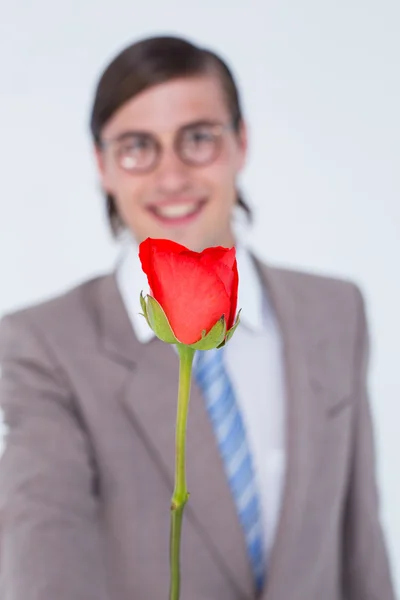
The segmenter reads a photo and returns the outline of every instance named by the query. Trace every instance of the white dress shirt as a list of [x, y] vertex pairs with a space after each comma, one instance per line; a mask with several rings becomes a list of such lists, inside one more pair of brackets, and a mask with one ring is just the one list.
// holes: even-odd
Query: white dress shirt
[[[237, 258], [239, 277], [238, 308], [242, 308], [240, 325], [225, 349], [226, 367], [235, 391], [235, 395], [243, 418], [252, 455], [260, 496], [262, 510], [265, 545], [267, 561], [275, 536], [282, 496], [285, 468], [285, 394], [281, 337], [278, 326], [256, 268], [248, 250], [238, 244], [237, 249]], [[140, 314], [141, 308], [139, 299], [141, 290], [145, 294], [149, 293], [147, 278], [141, 268], [137, 247], [134, 242], [130, 242], [117, 270], [117, 282], [137, 339], [142, 343], [147, 343], [154, 337], [154, 333]]]

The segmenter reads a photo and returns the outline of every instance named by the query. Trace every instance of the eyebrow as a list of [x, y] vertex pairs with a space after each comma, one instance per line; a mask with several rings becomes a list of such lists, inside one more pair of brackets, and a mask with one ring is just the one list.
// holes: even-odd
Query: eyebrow
[[[178, 127], [176, 131], [180, 131], [194, 127], [207, 126], [221, 125], [223, 123], [221, 121], [214, 119], [200, 119], [198, 120], [189, 122]], [[153, 137], [157, 135], [152, 132], [144, 130], [136, 129], [134, 130], [128, 130], [121, 133], [111, 140], [109, 141], [114, 141], [118, 142], [123, 141], [128, 138], [135, 136], [149, 136]]]

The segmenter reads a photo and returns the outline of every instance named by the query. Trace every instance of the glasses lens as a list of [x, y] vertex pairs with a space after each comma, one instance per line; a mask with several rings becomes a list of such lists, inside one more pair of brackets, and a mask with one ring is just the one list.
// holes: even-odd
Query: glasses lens
[[130, 171], [144, 171], [150, 169], [156, 163], [158, 152], [158, 147], [156, 142], [149, 134], [133, 134], [119, 141], [116, 150], [116, 154], [119, 165], [125, 170]]
[[221, 130], [218, 126], [203, 124], [187, 128], [182, 131], [178, 140], [178, 151], [181, 158], [184, 162], [196, 165], [204, 165], [214, 160], [219, 152], [221, 140]]

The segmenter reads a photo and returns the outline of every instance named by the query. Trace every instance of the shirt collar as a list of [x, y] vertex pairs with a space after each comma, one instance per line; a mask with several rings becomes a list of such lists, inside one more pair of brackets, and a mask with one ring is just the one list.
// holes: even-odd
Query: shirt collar
[[[145, 296], [150, 291], [146, 276], [142, 270], [138, 252], [138, 246], [134, 240], [130, 239], [124, 248], [117, 270], [117, 282], [120, 292], [137, 338], [142, 343], [146, 343], [153, 339], [154, 334], [141, 314], [140, 297], [141, 291]], [[263, 327], [265, 294], [253, 259], [249, 250], [239, 242], [236, 247], [237, 260], [239, 277], [238, 302], [238, 309], [241, 309], [241, 325], [255, 332], [260, 331]]]

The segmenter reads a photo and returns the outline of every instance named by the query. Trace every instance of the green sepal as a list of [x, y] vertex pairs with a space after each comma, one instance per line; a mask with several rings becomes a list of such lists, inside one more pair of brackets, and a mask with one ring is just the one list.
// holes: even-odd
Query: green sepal
[[219, 348], [223, 347], [232, 337], [238, 326], [240, 322], [240, 317], [241, 309], [240, 309], [237, 314], [234, 324], [226, 333], [226, 334], [224, 338], [218, 347]]
[[218, 347], [224, 339], [226, 334], [226, 323], [225, 318], [223, 315], [215, 324], [207, 334], [203, 329], [202, 335], [202, 339], [195, 343], [188, 345], [192, 348], [196, 350], [209, 350]]
[[143, 291], [141, 291], [140, 296], [140, 302], [143, 313], [143, 315], [146, 319], [148, 323], [148, 321], [147, 308], [145, 299], [143, 295]]
[[231, 329], [227, 331], [226, 338], [226, 342], [228, 342], [231, 338], [236, 330], [240, 322], [240, 314], [242, 309], [240, 309], [237, 314], [234, 324]]
[[175, 336], [164, 311], [160, 304], [151, 296], [147, 295], [145, 299], [141, 294], [141, 303], [144, 315], [150, 327], [158, 338], [164, 342], [177, 345], [178, 341]]

